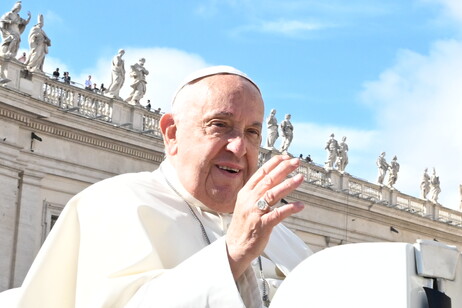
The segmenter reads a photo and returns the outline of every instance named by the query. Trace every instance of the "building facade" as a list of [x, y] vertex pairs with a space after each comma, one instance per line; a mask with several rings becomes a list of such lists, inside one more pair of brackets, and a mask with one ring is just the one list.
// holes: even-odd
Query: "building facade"
[[[0, 214], [0, 291], [17, 286], [21, 284], [34, 258], [65, 204], [76, 194], [93, 183], [121, 173], [155, 170], [163, 159], [163, 144], [158, 125], [161, 114], [136, 106], [49, 78], [45, 74], [27, 72], [23, 64], [13, 59], [7, 60], [0, 57], [1, 73], [9, 82], [0, 87]], [[333, 246], [351, 243], [385, 241], [413, 242], [417, 239], [432, 239], [462, 248], [462, 222], [461, 213], [424, 200], [403, 194], [396, 190], [374, 184], [334, 170], [328, 171], [318, 165], [303, 162], [298, 171], [305, 175], [305, 182], [286, 199], [303, 201], [307, 206], [303, 211], [287, 219], [285, 224], [299, 236], [315, 251]], [[279, 152], [262, 148], [260, 152], [260, 164]]]

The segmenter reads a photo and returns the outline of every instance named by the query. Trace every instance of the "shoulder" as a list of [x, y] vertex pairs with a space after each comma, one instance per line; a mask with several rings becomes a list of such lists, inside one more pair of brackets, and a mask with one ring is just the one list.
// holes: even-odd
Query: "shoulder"
[[81, 210], [86, 209], [97, 210], [107, 210], [111, 212], [124, 212], [127, 208], [136, 209], [140, 206], [144, 205], [155, 207], [159, 204], [165, 203], [163, 201], [172, 199], [171, 192], [157, 171], [149, 172], [131, 173], [120, 175], [100, 181], [90, 186], [74, 196], [71, 203]]
[[153, 185], [153, 181], [152, 172], [141, 172], [137, 173], [129, 173], [115, 176], [101, 181], [94, 184], [90, 186], [79, 194], [83, 196], [90, 195], [94, 196], [95, 195], [107, 194], [107, 198], [117, 198], [122, 195], [127, 195], [132, 194], [144, 187], [148, 186]]

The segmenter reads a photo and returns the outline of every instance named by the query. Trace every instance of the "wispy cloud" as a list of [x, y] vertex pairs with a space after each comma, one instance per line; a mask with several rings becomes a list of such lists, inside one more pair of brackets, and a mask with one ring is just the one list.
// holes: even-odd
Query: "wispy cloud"
[[[343, 0], [320, 1], [316, 0], [288, 0], [284, 1], [276, 0], [209, 0], [201, 3], [197, 8], [195, 12], [200, 15], [209, 16], [230, 10], [239, 11], [249, 16], [264, 16], [269, 14], [273, 16], [279, 15], [284, 16], [295, 16], [320, 15], [324, 16], [341, 15], [355, 16], [362, 15], [374, 16], [387, 14], [392, 10], [395, 5], [393, 3], [389, 3], [377, 0], [353, 0], [346, 2]], [[445, 1], [443, 0], [433, 0], [436, 1]]]
[[289, 36], [294, 36], [299, 35], [303, 33], [322, 29], [327, 27], [327, 26], [319, 23], [299, 21], [300, 20], [280, 20], [276, 21], [270, 21], [262, 22], [259, 27], [256, 27], [256, 30], [261, 32], [268, 33], [275, 33], [284, 35]]
[[452, 18], [455, 21], [460, 24], [462, 24], [462, 1], [458, 0], [420, 0], [421, 2], [426, 3], [434, 3], [439, 4], [442, 6], [443, 10], [443, 18], [448, 17]]
[[281, 20], [269, 21], [262, 21], [258, 23], [249, 25], [241, 26], [236, 28], [231, 32], [235, 35], [239, 35], [247, 33], [256, 33], [271, 34], [294, 38], [305, 38], [311, 33], [325, 29], [334, 27], [334, 25], [330, 25], [317, 22], [313, 22], [298, 20], [291, 20], [279, 19]]

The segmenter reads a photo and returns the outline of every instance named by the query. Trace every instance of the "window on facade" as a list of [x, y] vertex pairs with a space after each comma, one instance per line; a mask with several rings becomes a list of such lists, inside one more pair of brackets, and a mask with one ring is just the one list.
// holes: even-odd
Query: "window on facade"
[[49, 230], [50, 232], [53, 227], [59, 216], [60, 215], [51, 215], [50, 224], [50, 228]]
[[59, 217], [64, 206], [59, 204], [51, 203], [45, 200], [43, 202], [42, 223], [42, 243], [46, 238], [56, 222]]

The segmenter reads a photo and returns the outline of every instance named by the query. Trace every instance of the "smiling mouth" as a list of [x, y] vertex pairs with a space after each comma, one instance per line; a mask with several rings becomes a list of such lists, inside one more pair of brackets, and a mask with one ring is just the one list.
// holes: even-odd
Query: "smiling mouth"
[[219, 169], [227, 171], [227, 172], [235, 174], [240, 172], [240, 170], [238, 169], [236, 169], [224, 166], [217, 166]]

